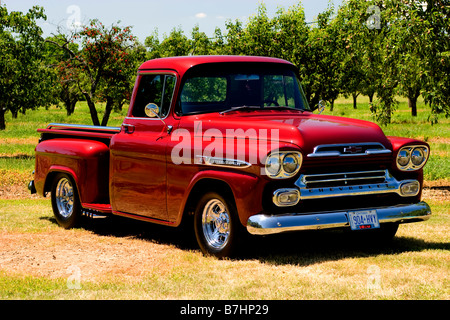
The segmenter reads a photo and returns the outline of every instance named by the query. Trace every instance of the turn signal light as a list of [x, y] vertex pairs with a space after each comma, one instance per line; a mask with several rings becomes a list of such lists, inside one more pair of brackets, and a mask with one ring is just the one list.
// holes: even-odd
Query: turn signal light
[[294, 206], [295, 205], [299, 202], [300, 198], [300, 194], [299, 190], [290, 188], [285, 188], [287, 189], [279, 189], [274, 192], [273, 199], [274, 204], [280, 207], [290, 206]]

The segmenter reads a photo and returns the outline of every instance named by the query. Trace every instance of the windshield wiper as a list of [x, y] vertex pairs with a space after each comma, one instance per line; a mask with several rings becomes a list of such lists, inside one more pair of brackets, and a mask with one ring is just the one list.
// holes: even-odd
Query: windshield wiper
[[259, 106], [250, 106], [242, 105], [244, 106], [233, 107], [229, 109], [219, 112], [220, 114], [224, 114], [233, 111], [242, 110], [246, 110], [261, 109], [261, 107]]
[[295, 111], [299, 111], [303, 112], [306, 110], [294, 108], [286, 106], [268, 106], [263, 108], [264, 109], [281, 109]]
[[244, 106], [233, 107], [229, 109], [219, 112], [220, 114], [224, 114], [232, 111], [243, 110], [252, 110], [257, 109], [262, 110], [277, 109], [292, 110], [304, 112], [305, 110], [293, 108], [286, 106], [267, 106], [263, 107], [259, 106], [250, 106], [242, 105]]
[[267, 106], [263, 108], [266, 109], [286, 109], [295, 110], [295, 108], [293, 108], [286, 106]]

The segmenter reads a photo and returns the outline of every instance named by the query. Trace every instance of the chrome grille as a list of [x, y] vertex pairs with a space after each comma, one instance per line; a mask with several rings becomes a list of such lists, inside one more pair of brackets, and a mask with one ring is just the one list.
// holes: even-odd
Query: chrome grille
[[[338, 173], [316, 174], [301, 175], [299, 179], [294, 184], [299, 188], [301, 200], [326, 198], [335, 197], [368, 195], [396, 193], [402, 196], [416, 196], [420, 189], [418, 180], [406, 180], [398, 181], [386, 170], [376, 170], [374, 171], [365, 171]], [[403, 189], [403, 186], [413, 185], [417, 189], [415, 194], [408, 191], [408, 188]]]
[[322, 157], [338, 157], [345, 156], [343, 157], [354, 156], [365, 156], [376, 155], [391, 154], [391, 150], [385, 148], [382, 144], [378, 143], [352, 143], [350, 144], [320, 145], [314, 148], [313, 152], [307, 155], [307, 157], [313, 158]]
[[385, 170], [377, 170], [375, 171], [345, 172], [346, 173], [336, 173], [318, 174], [302, 175], [299, 180], [301, 187], [306, 188], [322, 188], [326, 187], [349, 186], [369, 184], [373, 184], [382, 183], [386, 181], [386, 177], [387, 173]]

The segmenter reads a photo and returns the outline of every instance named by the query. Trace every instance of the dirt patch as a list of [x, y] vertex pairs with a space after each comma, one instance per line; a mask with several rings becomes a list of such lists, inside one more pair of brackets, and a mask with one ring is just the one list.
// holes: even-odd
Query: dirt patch
[[39, 141], [39, 137], [35, 137], [19, 138], [10, 137], [8, 138], [0, 138], [0, 144], [22, 144], [37, 145]]
[[5, 170], [0, 169], [0, 199], [24, 199], [37, 198], [37, 195], [32, 195], [28, 189], [28, 183], [33, 179], [33, 175], [30, 173], [16, 172], [12, 172]]
[[81, 281], [85, 280], [92, 282], [106, 278], [136, 280], [138, 281], [156, 269], [161, 270], [169, 250], [173, 252], [173, 247], [133, 238], [119, 238], [103, 236], [83, 231], [60, 230], [52, 233], [26, 234], [5, 233], [0, 235], [0, 266], [3, 271], [52, 278], [68, 278], [75, 275], [79, 275]]
[[437, 187], [428, 188], [424, 188], [422, 193], [422, 197], [426, 202], [426, 199], [430, 199], [440, 201], [449, 201], [450, 199], [450, 187], [442, 186], [441, 187], [437, 186]]
[[446, 144], [450, 144], [450, 138], [442, 137], [432, 137], [428, 139], [428, 142], [439, 143]]

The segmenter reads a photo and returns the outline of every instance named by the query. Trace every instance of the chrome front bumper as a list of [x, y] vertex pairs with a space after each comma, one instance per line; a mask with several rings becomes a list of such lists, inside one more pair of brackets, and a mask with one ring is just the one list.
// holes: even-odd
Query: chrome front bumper
[[[294, 213], [275, 215], [258, 214], [250, 217], [247, 223], [247, 229], [250, 234], [259, 235], [266, 235], [293, 231], [310, 230], [314, 230], [330, 228], [343, 228], [350, 227], [348, 216], [348, 211], [337, 211], [335, 212], [312, 213], [306, 214], [298, 213]], [[422, 221], [428, 220], [431, 215], [431, 210], [428, 204], [424, 202], [420, 202], [416, 204], [402, 205], [388, 207], [374, 208], [365, 208], [361, 210], [376, 210], [380, 224], [385, 223], [404, 223]]]

